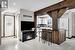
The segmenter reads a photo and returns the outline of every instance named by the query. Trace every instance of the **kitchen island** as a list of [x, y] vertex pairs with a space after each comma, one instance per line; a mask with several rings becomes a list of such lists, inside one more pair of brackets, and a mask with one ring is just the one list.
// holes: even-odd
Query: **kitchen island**
[[49, 29], [42, 29], [42, 39], [48, 41], [59, 45], [59, 44], [63, 43], [66, 39], [66, 31], [63, 29], [61, 29], [58, 31], [53, 30]]

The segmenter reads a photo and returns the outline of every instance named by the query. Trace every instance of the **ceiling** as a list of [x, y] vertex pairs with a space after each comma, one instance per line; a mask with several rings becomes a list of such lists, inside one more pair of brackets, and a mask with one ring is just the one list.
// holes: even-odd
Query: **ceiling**
[[57, 3], [63, 0], [8, 0], [8, 8], [17, 9], [21, 9], [19, 8], [28, 10], [32, 11], [36, 11], [49, 6]]

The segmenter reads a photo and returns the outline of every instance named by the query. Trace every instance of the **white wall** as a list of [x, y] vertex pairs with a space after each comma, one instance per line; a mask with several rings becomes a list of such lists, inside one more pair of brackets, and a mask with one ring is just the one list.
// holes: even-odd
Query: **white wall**
[[20, 24], [20, 18], [19, 14], [15, 14], [15, 34], [18, 38], [18, 35], [20, 31], [19, 32], [20, 26], [19, 27]]
[[73, 32], [72, 36], [75, 36], [75, 12], [72, 12], [72, 34]]
[[[29, 21], [34, 22], [34, 12], [23, 9], [20, 9], [20, 13], [19, 24], [19, 32], [18, 36], [19, 34], [19, 39], [23, 38], [22, 37], [21, 25], [21, 21]], [[23, 15], [33, 16], [31, 17], [33, 18], [27, 17], [23, 17]]]
[[[60, 29], [66, 29], [66, 37], [72, 37], [73, 36], [72, 29], [72, 12], [68, 11], [66, 11], [62, 16], [61, 18], [60, 18], [62, 22], [59, 23], [59, 26], [61, 24], [63, 25], [58, 27], [60, 27]], [[64, 24], [62, 24], [62, 23], [63, 23]]]
[[59, 30], [62, 29], [66, 30], [66, 37], [68, 37], [69, 29], [69, 19], [67, 18], [60, 18], [59, 23]]

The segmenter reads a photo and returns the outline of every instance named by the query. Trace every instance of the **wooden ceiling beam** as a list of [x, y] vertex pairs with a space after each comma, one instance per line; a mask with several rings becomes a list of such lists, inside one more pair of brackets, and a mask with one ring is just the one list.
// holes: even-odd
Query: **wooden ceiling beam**
[[[63, 9], [54, 10], [57, 11], [57, 18], [60, 18], [64, 13], [67, 9], [68, 8], [61, 8]], [[54, 11], [47, 12], [48, 16], [49, 14], [51, 18], [52, 16], [52, 12]]]
[[40, 10], [39, 10], [33, 13], [37, 14], [40, 14], [47, 13], [47, 12], [56, 10], [64, 8], [68, 8], [73, 5], [75, 5], [75, 0], [67, 0], [60, 2], [51, 6], [49, 6]]

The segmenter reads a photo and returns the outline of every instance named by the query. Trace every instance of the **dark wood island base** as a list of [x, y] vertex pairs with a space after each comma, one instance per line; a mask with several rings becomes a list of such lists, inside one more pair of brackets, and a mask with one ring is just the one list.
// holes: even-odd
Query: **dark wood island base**
[[66, 39], [66, 32], [67, 31], [63, 30], [56, 31], [48, 29], [43, 29], [42, 32], [42, 39], [48, 41], [59, 45], [65, 41]]

